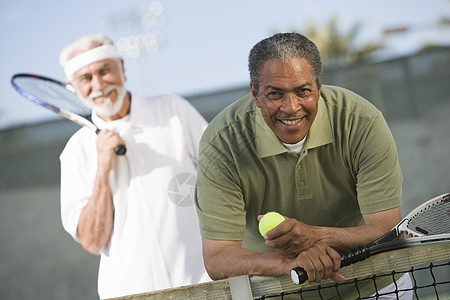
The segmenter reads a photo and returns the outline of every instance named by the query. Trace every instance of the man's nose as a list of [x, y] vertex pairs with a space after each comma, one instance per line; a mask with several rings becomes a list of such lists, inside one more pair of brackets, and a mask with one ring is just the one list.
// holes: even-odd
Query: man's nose
[[288, 113], [297, 112], [299, 109], [301, 105], [300, 105], [298, 97], [293, 93], [287, 93], [283, 99], [282, 110]]
[[96, 91], [100, 91], [104, 89], [105, 87], [105, 82], [102, 77], [103, 76], [95, 75], [92, 77], [91, 84], [92, 90]]

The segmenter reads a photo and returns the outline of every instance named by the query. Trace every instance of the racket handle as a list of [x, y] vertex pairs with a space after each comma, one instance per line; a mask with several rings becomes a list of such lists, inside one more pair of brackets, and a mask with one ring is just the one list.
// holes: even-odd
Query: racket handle
[[[370, 249], [363, 246], [361, 246], [351, 251], [341, 255], [341, 268], [349, 265], [363, 260], [370, 256]], [[301, 284], [307, 281], [308, 277], [306, 271], [300, 267], [292, 269], [290, 273], [292, 282], [297, 285]]]
[[370, 255], [370, 248], [363, 246], [361, 246], [349, 252], [347, 252], [341, 255], [341, 268], [349, 265], [363, 260], [369, 257]]
[[124, 145], [120, 145], [118, 146], [114, 149], [114, 150], [117, 155], [123, 155], [125, 154], [127, 149], [126, 148]]
[[291, 279], [292, 280], [294, 284], [298, 285], [303, 283], [307, 281], [308, 279], [307, 273], [306, 272], [303, 268], [299, 267], [295, 268], [290, 271]]

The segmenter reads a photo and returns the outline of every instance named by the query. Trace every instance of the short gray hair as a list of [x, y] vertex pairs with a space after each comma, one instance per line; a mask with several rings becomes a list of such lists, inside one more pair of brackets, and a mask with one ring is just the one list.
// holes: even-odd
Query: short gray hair
[[102, 34], [93, 34], [87, 35], [81, 37], [75, 41], [64, 48], [61, 52], [59, 58], [60, 65], [63, 67], [67, 62], [70, 58], [71, 54], [78, 50], [79, 51], [85, 51], [90, 49], [96, 47], [104, 45], [114, 45], [113, 41], [109, 38]]
[[249, 65], [248, 65], [251, 81], [256, 90], [259, 90], [260, 80], [260, 74], [265, 62], [281, 60], [285, 61], [292, 57], [297, 58], [305, 58], [312, 65], [317, 84], [322, 73], [322, 64], [319, 51], [315, 44], [303, 35], [296, 33], [279, 33], [257, 43], [250, 52], [249, 57]]

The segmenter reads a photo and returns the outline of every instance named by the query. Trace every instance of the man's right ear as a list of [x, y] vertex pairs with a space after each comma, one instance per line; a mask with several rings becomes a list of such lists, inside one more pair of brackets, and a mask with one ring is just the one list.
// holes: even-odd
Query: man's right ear
[[256, 105], [259, 108], [260, 107], [257, 99], [257, 92], [255, 88], [252, 83], [251, 81], [250, 83], [250, 87], [252, 95]]
[[75, 88], [71, 83], [67, 83], [65, 86], [67, 90], [68, 89], [70, 91], [75, 93], [76, 92]]

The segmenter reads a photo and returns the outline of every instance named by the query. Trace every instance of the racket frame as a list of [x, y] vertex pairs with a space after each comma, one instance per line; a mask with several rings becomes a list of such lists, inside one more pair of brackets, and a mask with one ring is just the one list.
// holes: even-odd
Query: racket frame
[[[34, 78], [38, 80], [42, 80], [50, 82], [59, 86], [68, 91], [69, 93], [74, 94], [74, 92], [67, 88], [67, 84], [65, 84], [57, 80], [44, 76], [35, 74], [25, 73], [18, 73], [13, 75], [11, 79], [11, 84], [19, 93], [32, 102], [41, 106], [81, 126], [85, 126], [93, 131], [97, 134], [99, 133], [100, 129], [95, 126], [88, 118], [90, 116], [85, 116], [79, 115], [67, 110], [48, 103], [39, 97], [34, 95], [20, 86], [16, 81], [17, 78], [24, 78], [22, 77]], [[121, 155], [126, 154], [126, 149], [124, 145], [118, 145], [114, 150], [116, 154]]]
[[446, 202], [450, 201], [450, 193], [445, 193], [429, 200], [423, 203], [414, 209], [409, 213], [392, 229], [387, 233], [378, 239], [371, 243], [366, 246], [369, 246], [386, 242], [391, 241], [400, 236], [402, 233], [406, 233], [410, 237], [416, 237], [425, 236], [425, 234], [419, 232], [408, 227], [409, 223], [421, 214], [426, 211], [442, 202]]
[[[364, 260], [372, 255], [393, 250], [412, 247], [426, 243], [433, 243], [446, 242], [450, 241], [450, 233], [431, 235], [425, 235], [425, 234], [413, 231], [407, 227], [410, 222], [419, 215], [442, 202], [446, 202], [450, 201], [450, 193], [446, 193], [429, 200], [415, 208], [392, 229], [387, 233], [378, 239], [368, 245], [359, 247], [341, 255], [341, 267], [347, 266], [354, 263]], [[293, 283], [298, 285], [304, 282], [308, 279], [306, 271], [300, 267], [292, 269], [290, 273]], [[399, 236], [404, 232], [408, 232], [409, 239], [393, 240]]]

